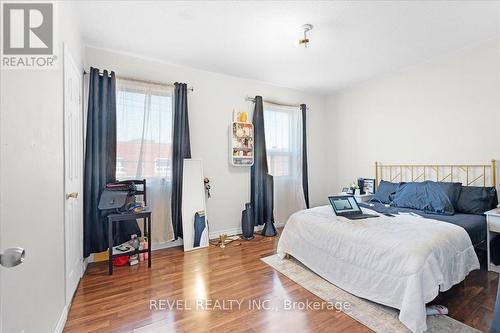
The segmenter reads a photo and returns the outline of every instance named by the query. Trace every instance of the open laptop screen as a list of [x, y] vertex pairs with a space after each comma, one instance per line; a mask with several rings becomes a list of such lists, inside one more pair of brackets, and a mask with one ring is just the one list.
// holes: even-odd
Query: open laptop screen
[[333, 197], [329, 197], [330, 202], [332, 206], [336, 213], [336, 214], [340, 215], [344, 213], [358, 212], [362, 212], [361, 211], [354, 197], [352, 196], [331, 196]]

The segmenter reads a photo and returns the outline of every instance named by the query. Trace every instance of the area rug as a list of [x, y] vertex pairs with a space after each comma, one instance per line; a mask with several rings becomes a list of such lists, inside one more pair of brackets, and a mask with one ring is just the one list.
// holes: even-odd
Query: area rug
[[[261, 258], [261, 260], [320, 298], [327, 302], [334, 303], [350, 303], [349, 309], [343, 309], [344, 313], [376, 332], [391, 333], [402, 333], [411, 332], [398, 319], [399, 314], [398, 310], [363, 299], [353, 295], [339, 288], [325, 280], [310, 270], [294, 258], [282, 260], [276, 254], [267, 257]], [[479, 331], [447, 316], [442, 315], [440, 316], [428, 316], [427, 319], [428, 332], [435, 333], [478, 333]]]

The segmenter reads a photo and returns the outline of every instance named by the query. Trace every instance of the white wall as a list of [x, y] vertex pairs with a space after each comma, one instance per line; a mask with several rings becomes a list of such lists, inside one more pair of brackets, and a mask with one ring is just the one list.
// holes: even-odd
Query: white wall
[[328, 122], [330, 127], [328, 153], [329, 191], [333, 192], [360, 177], [374, 177], [374, 161], [389, 163], [487, 163], [494, 158], [500, 160], [500, 40], [491, 40], [470, 48], [372, 80], [340, 91], [327, 97]]
[[205, 175], [211, 179], [211, 198], [207, 200], [207, 205], [211, 234], [238, 230], [241, 225], [241, 213], [245, 203], [250, 200], [250, 167], [233, 167], [229, 165], [228, 128], [232, 119], [233, 108], [243, 111], [248, 111], [251, 117], [253, 109], [253, 103], [245, 101], [246, 96], [261, 95], [265, 98], [291, 103], [304, 103], [309, 106], [308, 119], [308, 144], [310, 200], [312, 206], [326, 203], [326, 184], [324, 177], [326, 170], [326, 162], [324, 134], [325, 126], [325, 100], [323, 96], [316, 96], [290, 89], [277, 87], [260, 82], [169, 64], [151, 59], [141, 58], [126, 54], [88, 47], [85, 60], [86, 67], [92, 66], [100, 69], [114, 70], [116, 75], [165, 82], [184, 82], [194, 86], [194, 91], [188, 94], [188, 107], [190, 127], [192, 158], [202, 158]]
[[63, 80], [62, 42], [67, 42], [76, 63], [82, 65], [84, 51], [71, 5], [64, 2], [57, 2], [55, 17], [56, 30], [59, 35], [59, 67], [55, 70], [1, 70], [0, 155], [0, 237], [2, 249], [17, 246], [25, 247], [27, 260], [20, 266], [9, 269], [1, 268], [2, 279], [1, 292], [3, 331], [10, 333], [28, 333], [53, 332], [64, 314], [65, 302], [64, 235], [63, 205], [64, 201], [63, 180]]

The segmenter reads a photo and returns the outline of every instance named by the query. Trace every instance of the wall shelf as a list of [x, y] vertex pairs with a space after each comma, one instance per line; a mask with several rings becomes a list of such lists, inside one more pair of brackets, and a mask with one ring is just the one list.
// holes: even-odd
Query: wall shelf
[[230, 139], [230, 164], [233, 166], [252, 166], [254, 162], [254, 156], [253, 152], [254, 142], [254, 137], [253, 124], [245, 122], [232, 122], [230, 127], [230, 131], [229, 135]]

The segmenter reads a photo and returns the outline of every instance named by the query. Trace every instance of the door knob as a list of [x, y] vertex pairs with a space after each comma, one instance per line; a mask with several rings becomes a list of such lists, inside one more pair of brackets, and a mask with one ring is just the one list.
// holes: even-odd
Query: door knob
[[16, 266], [24, 262], [25, 256], [25, 251], [24, 249], [19, 247], [14, 247], [16, 248], [11, 248], [7, 249], [4, 253], [0, 254], [0, 265], [1, 265], [7, 268]]
[[66, 194], [66, 199], [73, 198], [77, 198], [78, 196], [78, 192], [71, 192]]

